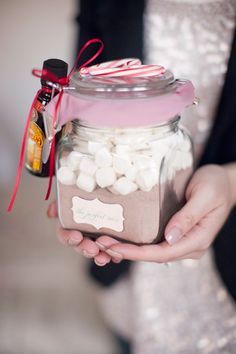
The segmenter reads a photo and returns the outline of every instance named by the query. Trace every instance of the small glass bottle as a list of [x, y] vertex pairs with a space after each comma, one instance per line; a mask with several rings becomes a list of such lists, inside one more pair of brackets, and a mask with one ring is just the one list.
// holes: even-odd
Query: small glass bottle
[[[50, 80], [49, 80], [46, 74], [43, 74], [41, 78], [42, 91], [40, 92], [34, 105], [31, 120], [29, 126], [26, 148], [25, 168], [32, 174], [36, 176], [43, 177], [49, 177], [49, 160], [50, 144], [47, 139], [46, 133], [46, 129], [43, 115], [45, 107], [58, 92], [48, 85], [46, 81], [52, 81], [50, 77]], [[49, 59], [43, 62], [43, 70], [46, 70], [54, 75], [59, 79], [67, 76], [68, 64], [60, 59]], [[60, 137], [60, 133], [56, 135], [56, 143]]]

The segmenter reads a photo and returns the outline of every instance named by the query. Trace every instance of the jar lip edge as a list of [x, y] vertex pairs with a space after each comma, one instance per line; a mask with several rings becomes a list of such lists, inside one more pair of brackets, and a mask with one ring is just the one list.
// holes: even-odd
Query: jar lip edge
[[101, 129], [107, 130], [114, 129], [134, 130], [145, 129], [154, 129], [160, 127], [162, 127], [178, 123], [180, 121], [181, 117], [178, 113], [176, 116], [172, 117], [167, 121], [158, 124], [154, 124], [139, 126], [116, 126], [118, 127], [110, 126], [105, 126], [91, 125], [87, 124], [85, 120], [78, 119], [74, 119], [71, 123], [84, 128], [88, 128], [92, 130]]

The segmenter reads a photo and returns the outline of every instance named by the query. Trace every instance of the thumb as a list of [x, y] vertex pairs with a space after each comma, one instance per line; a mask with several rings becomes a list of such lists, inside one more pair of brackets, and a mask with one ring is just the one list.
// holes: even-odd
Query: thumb
[[195, 193], [189, 196], [189, 198], [187, 202], [182, 209], [175, 214], [173, 216], [168, 223], [165, 230], [165, 238], [167, 242], [171, 245], [175, 243], [179, 240], [191, 230], [204, 216], [208, 214], [211, 209], [212, 205], [211, 200], [207, 196], [203, 196], [201, 190], [195, 190]]

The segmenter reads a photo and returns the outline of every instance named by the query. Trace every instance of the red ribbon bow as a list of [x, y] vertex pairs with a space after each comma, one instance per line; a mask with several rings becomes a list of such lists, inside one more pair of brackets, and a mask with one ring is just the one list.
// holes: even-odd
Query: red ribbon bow
[[[41, 78], [42, 74], [46, 75], [48, 79], [54, 83], [58, 84], [58, 88], [60, 88], [52, 119], [54, 120], [52, 125], [54, 129], [62, 97], [64, 92], [63, 88], [69, 85], [70, 79], [71, 77], [77, 69], [77, 66], [83, 52], [91, 45], [96, 43], [100, 44], [100, 46], [96, 53], [89, 59], [85, 63], [78, 67], [78, 70], [86, 66], [95, 60], [99, 56], [103, 49], [104, 45], [102, 41], [98, 38], [94, 38], [86, 42], [84, 46], [80, 49], [73, 67], [70, 72], [66, 77], [58, 79], [55, 75], [45, 70], [32, 69], [32, 74], [37, 77]], [[34, 106], [38, 96], [42, 91], [40, 88], [37, 92], [34, 98], [29, 111], [24, 131], [21, 148], [16, 178], [10, 202], [8, 208], [8, 213], [12, 210], [19, 186], [23, 166], [25, 149], [26, 144], [29, 125], [31, 118]], [[51, 190], [54, 171], [55, 145], [55, 131], [53, 131], [53, 138], [51, 146], [50, 158], [49, 167], [49, 180], [47, 192], [45, 198], [46, 201], [49, 198]]]

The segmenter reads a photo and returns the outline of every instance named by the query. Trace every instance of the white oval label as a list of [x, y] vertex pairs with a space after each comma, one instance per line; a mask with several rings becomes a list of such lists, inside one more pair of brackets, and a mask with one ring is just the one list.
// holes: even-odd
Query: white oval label
[[124, 231], [123, 220], [124, 222], [123, 211], [123, 207], [119, 204], [107, 204], [102, 202], [98, 199], [90, 200], [86, 200], [76, 196], [72, 198], [72, 202], [73, 220], [77, 223], [84, 223], [89, 224], [93, 226], [97, 229], [103, 228], [108, 228], [115, 231], [120, 232]]

